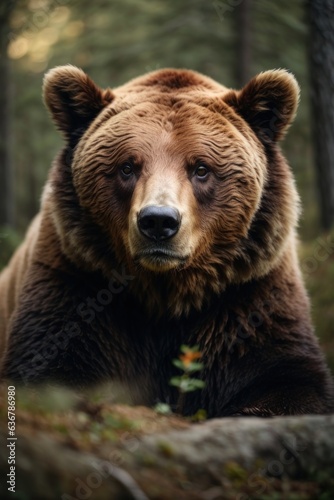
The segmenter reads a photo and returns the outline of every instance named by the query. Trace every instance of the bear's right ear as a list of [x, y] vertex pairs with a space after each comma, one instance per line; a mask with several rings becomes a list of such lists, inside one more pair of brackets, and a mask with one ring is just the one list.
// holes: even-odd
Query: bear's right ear
[[44, 101], [52, 116], [54, 121], [59, 129], [65, 136], [69, 142], [76, 142], [101, 110], [113, 100], [114, 96], [111, 90], [101, 90], [80, 68], [70, 65], [56, 67], [45, 74], [43, 85], [43, 93]]

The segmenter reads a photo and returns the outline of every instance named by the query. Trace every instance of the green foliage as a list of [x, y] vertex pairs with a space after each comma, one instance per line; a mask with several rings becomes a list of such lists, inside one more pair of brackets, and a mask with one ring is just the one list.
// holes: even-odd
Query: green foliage
[[[190, 375], [199, 372], [203, 369], [204, 365], [196, 360], [200, 358], [201, 354], [197, 345], [192, 347], [182, 345], [180, 348], [181, 353], [177, 359], [173, 359], [172, 362], [174, 366], [183, 372], [180, 376], [174, 376], [170, 379], [169, 384], [177, 388], [179, 392], [179, 396], [176, 411], [182, 412], [185, 394], [201, 389], [205, 388], [205, 382]], [[153, 409], [158, 413], [167, 415], [172, 412], [171, 406], [167, 403], [158, 402]], [[205, 410], [199, 409], [192, 418], [193, 421], [201, 421], [206, 419], [206, 414]]]
[[166, 457], [168, 458], [172, 458], [174, 456], [175, 452], [173, 448], [168, 442], [164, 441], [161, 441], [157, 443], [159, 451]]
[[199, 351], [199, 346], [190, 347], [183, 344], [180, 349], [182, 354], [179, 357], [179, 358], [172, 361], [175, 366], [184, 373], [180, 376], [176, 376], [172, 377], [169, 384], [178, 387], [180, 393], [192, 392], [198, 389], [202, 389], [205, 385], [203, 381], [195, 378], [191, 378], [189, 374], [201, 371], [203, 368], [203, 364], [194, 360], [200, 358], [201, 354]]
[[187, 365], [182, 361], [178, 359], [174, 359], [173, 362], [174, 366], [175, 366], [180, 369], [183, 370], [188, 373], [199, 371], [203, 368], [203, 364], [198, 362], [192, 362]]
[[188, 392], [192, 392], [198, 389], [202, 389], [205, 385], [205, 382], [201, 380], [182, 376], [178, 377], [172, 377], [170, 380], [170, 384], [179, 388], [180, 392], [184, 393]]
[[156, 404], [153, 409], [158, 413], [164, 415], [168, 415], [172, 413], [172, 411], [170, 405], [166, 403], [164, 403], [160, 402]]
[[178, 408], [180, 412], [182, 410], [185, 394], [191, 392], [205, 388], [205, 381], [189, 376], [194, 373], [199, 372], [203, 369], [204, 365], [196, 360], [200, 358], [201, 355], [198, 344], [192, 347], [182, 345], [180, 349], [181, 353], [178, 358], [173, 360], [172, 363], [183, 372], [180, 376], [174, 376], [169, 380], [170, 385], [177, 387], [179, 391], [179, 395]]
[[207, 414], [206, 410], [202, 409], [199, 409], [191, 418], [192, 421], [195, 422], [201, 422], [206, 420], [207, 418]]

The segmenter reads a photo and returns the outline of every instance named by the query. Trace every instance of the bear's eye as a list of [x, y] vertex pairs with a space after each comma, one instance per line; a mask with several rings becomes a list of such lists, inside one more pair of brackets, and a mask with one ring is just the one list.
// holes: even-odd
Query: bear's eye
[[201, 164], [196, 168], [195, 173], [196, 177], [202, 179], [206, 178], [209, 172], [209, 170], [207, 166], [203, 164]]
[[129, 163], [125, 163], [121, 168], [121, 172], [124, 178], [129, 178], [133, 173], [133, 166]]

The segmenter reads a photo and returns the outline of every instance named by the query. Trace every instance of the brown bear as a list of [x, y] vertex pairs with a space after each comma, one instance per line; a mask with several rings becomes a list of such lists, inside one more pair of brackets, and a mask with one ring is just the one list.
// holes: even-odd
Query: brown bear
[[277, 144], [294, 118], [300, 93], [295, 78], [285, 70], [267, 71], [256, 76], [240, 91], [228, 89], [207, 77], [189, 70], [165, 69], [146, 74], [114, 90], [102, 90], [79, 68], [64, 65], [47, 72], [44, 84], [44, 101], [67, 143], [54, 162], [43, 195], [41, 209], [24, 242], [0, 277], [1, 302], [2, 376], [22, 383], [51, 381], [80, 387], [113, 379], [127, 385], [135, 400], [150, 405], [162, 400], [177, 405], [178, 389], [170, 385], [170, 379], [179, 372], [171, 361], [178, 356], [180, 345], [199, 346], [204, 367], [200, 375], [206, 386], [185, 396], [181, 410], [186, 416], [203, 407], [209, 416], [246, 415], [263, 416], [330, 412], [334, 410], [334, 385], [311, 327], [308, 302], [296, 255], [296, 229], [299, 207], [293, 176]]

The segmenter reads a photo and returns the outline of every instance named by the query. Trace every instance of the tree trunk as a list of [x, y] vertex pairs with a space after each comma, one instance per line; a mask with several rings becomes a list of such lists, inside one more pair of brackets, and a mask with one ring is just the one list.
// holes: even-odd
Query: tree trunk
[[311, 86], [311, 97], [313, 132], [316, 171], [321, 213], [321, 225], [323, 229], [328, 230], [333, 226], [334, 218], [334, 0], [308, 0], [308, 13], [310, 25], [310, 64]]
[[251, 77], [251, 16], [252, 0], [243, 0], [236, 9], [237, 35], [237, 71], [236, 76], [237, 80], [237, 84], [240, 88], [247, 83]]
[[12, 172], [10, 138], [10, 72], [9, 61], [7, 57], [7, 53], [9, 29], [9, 18], [14, 6], [14, 2], [3, 2], [0, 7], [0, 111], [0, 203], [0, 226], [4, 225], [13, 226], [14, 220], [13, 185]]

